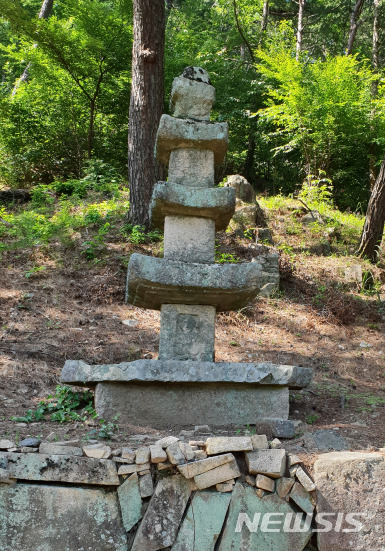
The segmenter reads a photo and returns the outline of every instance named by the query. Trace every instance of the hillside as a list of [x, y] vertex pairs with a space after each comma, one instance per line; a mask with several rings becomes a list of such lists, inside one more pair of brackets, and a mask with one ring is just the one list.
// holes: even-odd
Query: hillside
[[[162, 237], [154, 231], [148, 235], [126, 224], [128, 194], [115, 188], [88, 191], [81, 199], [78, 194], [64, 195], [44, 186], [33, 193], [33, 202], [7, 205], [0, 209], [1, 264], [0, 315], [0, 434], [4, 437], [44, 436], [59, 439], [101, 434], [103, 430], [116, 438], [156, 432], [147, 427], [121, 426], [117, 420], [109, 424], [94, 418], [92, 410], [73, 409], [76, 398], [61, 386], [58, 391], [60, 408], [51, 406], [57, 399], [46, 398], [55, 393], [65, 359], [82, 359], [89, 363], [115, 363], [144, 357], [157, 358], [160, 313], [136, 308], [124, 303], [125, 272], [130, 253], [162, 255]], [[344, 214], [322, 202], [312, 205], [321, 213], [324, 223], [305, 225], [301, 219], [307, 211], [299, 201], [279, 196], [257, 198], [267, 213], [276, 246], [280, 251], [281, 286], [272, 298], [260, 298], [243, 311], [218, 315], [216, 335], [216, 361], [274, 362], [314, 367], [314, 381], [309, 389], [291, 394], [291, 418], [299, 420], [298, 438], [304, 431], [334, 427], [357, 449], [385, 445], [384, 409], [385, 405], [385, 264], [383, 258], [374, 266], [353, 256], [364, 218], [351, 214]], [[218, 261], [248, 261], [258, 253], [250, 237], [239, 237], [239, 232], [218, 234]], [[362, 266], [363, 282], [348, 281], [353, 266]], [[56, 421], [50, 420], [51, 412], [59, 411]], [[234, 427], [242, 432], [247, 427]]]

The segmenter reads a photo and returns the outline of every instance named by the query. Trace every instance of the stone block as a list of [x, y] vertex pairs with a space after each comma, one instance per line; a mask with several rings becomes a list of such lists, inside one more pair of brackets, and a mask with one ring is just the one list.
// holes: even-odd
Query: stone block
[[174, 436], [168, 436], [160, 439], [155, 442], [156, 445], [159, 446], [164, 449], [171, 445], [172, 444], [179, 441], [179, 438], [178, 438]]
[[[182, 74], [174, 79], [172, 85], [170, 101], [170, 108], [174, 117], [186, 118], [190, 118], [198, 120], [209, 120], [211, 109], [215, 101], [215, 88], [208, 83], [201, 80], [198, 81], [192, 78], [186, 77]], [[199, 71], [205, 72], [204, 80], [209, 80], [207, 72], [200, 68], [194, 68], [200, 75]]]
[[236, 194], [236, 198], [244, 202], [249, 203], [255, 203], [256, 197], [256, 193], [253, 189], [250, 183], [242, 176], [238, 174], [234, 175], [229, 175], [224, 185], [227, 187], [230, 187], [234, 189]]
[[278, 449], [283, 448], [283, 446], [281, 442], [278, 438], [275, 438], [275, 439], [271, 441], [270, 446], [271, 449]]
[[159, 445], [150, 445], [151, 463], [157, 463], [155, 464], [161, 463], [167, 461], [167, 455], [163, 448]]
[[140, 494], [142, 498], [146, 498], [152, 496], [154, 492], [154, 487], [152, 477], [150, 473], [147, 473], [139, 477], [139, 488]]
[[127, 447], [123, 447], [122, 449], [121, 458], [125, 460], [125, 462], [130, 463], [134, 463], [135, 461], [136, 452], [132, 450], [133, 449]]
[[170, 551], [212, 551], [221, 532], [230, 501], [230, 495], [225, 493], [207, 492], [202, 491], [196, 493], [188, 509], [178, 534], [176, 541]]
[[214, 357], [215, 325], [215, 316], [216, 312], [214, 306], [186, 305], [176, 305], [164, 304], [161, 308], [161, 324], [159, 350], [159, 360], [174, 360], [213, 361]]
[[[295, 425], [293, 421], [283, 418], [266, 418], [262, 419], [257, 419], [256, 424], [256, 430], [259, 432], [265, 432], [273, 437], [284, 438], [289, 439], [294, 438], [295, 434]], [[312, 370], [310, 370], [307, 372], [309, 384], [312, 376]], [[296, 381], [301, 384], [299, 379]], [[289, 384], [290, 388], [294, 388]], [[302, 374], [306, 377], [305, 373]]]
[[306, 513], [310, 515], [313, 515], [314, 505], [310, 494], [299, 482], [295, 482], [293, 486], [289, 495], [290, 499], [292, 499], [296, 504], [301, 509]]
[[[311, 382], [313, 371], [312, 369], [297, 366], [277, 365], [267, 362], [259, 363], [207, 362], [187, 361], [183, 362], [171, 360], [163, 361], [142, 359], [131, 362], [107, 365], [90, 365], [80, 360], [67, 360], [62, 371], [61, 382], [81, 385], [94, 384], [98, 382], [126, 382], [139, 383], [144, 382], [181, 383], [239, 383], [282, 386], [287, 386], [291, 389], [298, 389], [306, 387]], [[268, 430], [271, 426], [275, 437], [277, 432], [283, 433], [283, 429], [294, 429], [294, 423], [283, 418], [287, 413], [284, 407], [282, 419], [272, 418], [257, 421], [257, 425], [262, 422]], [[284, 434], [292, 434], [287, 430]]]
[[177, 465], [184, 464], [186, 460], [185, 459], [184, 455], [181, 450], [179, 442], [175, 442], [167, 447], [166, 450], [167, 457], [169, 461], [172, 465]]
[[[379, 453], [351, 452], [333, 452], [319, 456], [314, 465], [314, 478], [317, 489], [317, 514], [327, 513], [329, 520], [335, 528], [337, 524], [337, 515], [342, 515], [343, 522], [339, 530], [333, 529], [328, 532], [318, 532], [318, 547], [320, 551], [346, 551], [354, 549], [356, 551], [381, 550], [385, 548], [385, 508], [384, 491], [385, 469], [385, 457]], [[347, 520], [346, 514], [352, 515], [351, 521]], [[320, 523], [319, 528], [324, 528]], [[361, 526], [356, 525], [361, 522]]]
[[276, 480], [276, 491], [278, 496], [283, 499], [288, 495], [294, 484], [294, 478], [283, 477]]
[[149, 463], [150, 459], [150, 448], [148, 447], [141, 447], [143, 448], [138, 448], [136, 451], [135, 462], [136, 464], [141, 465]]
[[160, 258], [152, 257], [135, 253], [130, 256], [127, 277], [127, 291], [126, 298], [127, 302], [139, 307], [159, 310], [162, 304], [199, 304], [216, 306], [217, 311], [237, 310], [245, 306], [256, 297], [260, 288], [271, 280], [271, 274], [262, 270], [262, 265], [257, 262], [233, 264], [208, 264], [188, 263]]
[[194, 451], [190, 445], [186, 443], [182, 442], [179, 442], [179, 446], [184, 456], [187, 461], [191, 461], [194, 460], [195, 456]]
[[218, 492], [225, 493], [232, 492], [233, 488], [234, 488], [234, 484], [226, 482], [222, 483], [216, 484], [216, 489]]
[[49, 455], [64, 455], [71, 456], [69, 455], [79, 456], [83, 456], [83, 451], [81, 448], [73, 446], [63, 446], [51, 443], [42, 443], [39, 448], [39, 453]]
[[118, 470], [118, 475], [130, 475], [134, 473], [139, 473], [150, 468], [150, 463], [147, 463], [143, 464], [133, 464], [121, 465]]
[[6, 469], [0, 468], [0, 485], [3, 484], [13, 484], [17, 482], [18, 481], [14, 478], [9, 477], [9, 473]]
[[219, 483], [225, 482], [230, 479], [239, 477], [241, 474], [238, 467], [237, 463], [234, 459], [233, 461], [227, 463], [201, 474], [195, 476], [194, 480], [197, 485], [198, 489], [204, 489], [209, 487], [214, 486]]
[[51, 550], [60, 551], [79, 550], [128, 551], [127, 540], [121, 518], [116, 492], [95, 488], [64, 487], [40, 484], [18, 484], [11, 486], [0, 486], [0, 547], [2, 551], [12, 551]]
[[276, 494], [266, 495], [260, 498], [252, 487], [236, 483], [231, 498], [228, 515], [218, 551], [263, 551], [267, 550], [282, 551], [303, 551], [312, 534], [311, 527], [305, 525], [302, 521], [300, 525], [301, 531], [291, 532], [284, 530], [284, 521], [288, 514], [295, 514], [289, 503], [281, 499]]
[[253, 474], [262, 474], [274, 478], [279, 478], [283, 476], [286, 468], [286, 453], [284, 449], [271, 449], [269, 450], [259, 450], [245, 453], [247, 466], [250, 473]]
[[111, 456], [111, 448], [102, 444], [98, 443], [100, 444], [89, 445], [83, 447], [83, 451], [86, 456], [91, 458], [104, 459], [109, 459]]
[[[150, 207], [150, 214], [152, 227], [163, 230], [165, 217], [170, 216], [198, 216], [205, 219], [213, 220], [215, 225], [215, 231], [221, 231], [226, 229], [234, 212], [235, 206], [235, 194], [233, 188], [223, 188], [205, 189], [190, 187], [169, 181], [167, 182], [159, 182], [155, 185], [152, 196]], [[184, 150], [177, 150], [181, 152]]]
[[176, 149], [170, 152], [168, 172], [168, 180], [173, 183], [180, 184], [187, 187], [208, 188], [213, 187], [215, 183], [214, 178], [214, 152], [210, 150], [203, 150], [188, 148], [186, 149]]
[[209, 437], [206, 442], [206, 452], [209, 456], [221, 453], [229, 452], [242, 451], [249, 451], [253, 449], [251, 438], [252, 437], [246, 436], [242, 437]]
[[211, 123], [207, 121], [197, 121], [190, 119], [185, 119], [175, 118], [169, 115], [164, 114], [161, 118], [158, 129], [156, 139], [155, 154], [157, 159], [163, 163], [168, 164], [171, 151], [178, 149], [188, 149], [211, 150], [214, 154], [214, 164], [218, 165], [223, 162], [228, 148], [228, 123]]
[[131, 551], [157, 551], [164, 548], [172, 546], [175, 541], [179, 527], [181, 521], [191, 493], [189, 481], [181, 475], [175, 475], [169, 477], [163, 478], [159, 481], [143, 519], [136, 534]]
[[224, 464], [234, 461], [234, 457], [232, 453], [227, 453], [227, 454], [216, 456], [186, 464], [177, 466], [179, 471], [184, 477], [188, 478], [192, 478], [203, 473], [213, 469]]
[[119, 421], [124, 424], [133, 424], [139, 426], [149, 426], [160, 429], [179, 428], [188, 425], [205, 421], [217, 427], [223, 426], [251, 424], [256, 416], [283, 414], [289, 410], [288, 388], [265, 385], [206, 383], [175, 384], [155, 383], [148, 384], [110, 383], [97, 384], [95, 392], [95, 409], [103, 419], [113, 419], [115, 415], [119, 413]]
[[242, 230], [245, 230], [251, 227], [255, 227], [256, 225], [257, 209], [255, 205], [246, 205], [248, 206], [237, 207], [233, 215], [232, 220], [231, 228], [237, 227]]
[[261, 449], [269, 449], [269, 446], [267, 436], [263, 434], [264, 435], [258, 435], [256, 434], [251, 436], [251, 440], [252, 444], [254, 450]]
[[40, 439], [36, 438], [29, 437], [29, 438], [24, 439], [19, 442], [19, 446], [22, 447], [37, 447], [40, 445], [41, 441]]
[[164, 226], [164, 259], [185, 262], [208, 264], [214, 263], [215, 241], [215, 226], [214, 221], [207, 218], [194, 217], [190, 216], [166, 216]]
[[308, 448], [312, 450], [332, 450], [341, 451], [350, 448], [346, 441], [339, 432], [331, 429], [322, 429], [311, 433], [306, 433], [303, 435], [304, 445]]
[[1, 439], [0, 442], [0, 450], [7, 450], [15, 447], [15, 443], [7, 439]]
[[123, 523], [125, 530], [128, 532], [137, 524], [142, 517], [142, 498], [139, 489], [138, 475], [135, 473], [125, 480], [122, 485], [119, 486], [118, 491], [118, 495]]
[[296, 477], [303, 487], [309, 492], [313, 491], [316, 488], [314, 483], [308, 474], [299, 466], [296, 471]]
[[275, 488], [275, 482], [273, 479], [261, 474], [256, 475], [256, 487], [264, 490], [270, 492], [274, 492]]
[[119, 485], [119, 480], [115, 464], [112, 460], [103, 459], [99, 460], [90, 458], [73, 456], [34, 454], [0, 453], [0, 465], [3, 460], [6, 464], [11, 477], [22, 480], [57, 482], [63, 482], [83, 484], [106, 485]]

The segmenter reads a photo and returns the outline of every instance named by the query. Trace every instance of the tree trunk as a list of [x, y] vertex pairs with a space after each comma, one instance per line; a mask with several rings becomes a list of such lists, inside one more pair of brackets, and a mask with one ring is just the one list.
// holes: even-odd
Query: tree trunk
[[[43, 3], [39, 13], [39, 19], [47, 19], [51, 13], [54, 1], [55, 0], [43, 0]], [[30, 65], [32, 64], [28, 63], [24, 70], [22, 74], [16, 82], [13, 90], [11, 95], [14, 95], [22, 82], [26, 82], [28, 80]], [[36, 43], [32, 46], [35, 48], [38, 47]]]
[[158, 178], [160, 168], [154, 157], [154, 150], [156, 134], [163, 109], [163, 102], [164, 90], [163, 85], [164, 61], [165, 19], [165, 5], [164, 0], [133, 0], [134, 11], [131, 96], [129, 114], [128, 151], [128, 173], [130, 192], [130, 201], [129, 218], [132, 224], [149, 227], [149, 205], [154, 185]]
[[379, 174], [376, 180], [369, 202], [366, 217], [359, 247], [357, 253], [358, 256], [367, 258], [373, 262], [377, 259], [384, 231], [385, 217], [385, 158], [384, 156]]
[[261, 31], [264, 32], [266, 31], [268, 19], [269, 9], [269, 0], [265, 0], [263, 6], [262, 18], [261, 23]]
[[[372, 49], [372, 62], [373, 70], [377, 73], [379, 66], [379, 45], [378, 24], [380, 12], [380, 6], [381, 0], [373, 0], [373, 26]], [[377, 147], [375, 143], [372, 143], [370, 147], [369, 172], [370, 176], [370, 189], [373, 189], [377, 176], [377, 171], [375, 162], [376, 160]], [[378, 78], [372, 81], [371, 90], [372, 99], [376, 98], [378, 94], [378, 87], [379, 81]], [[375, 108], [372, 109], [372, 118], [375, 114]]]
[[350, 22], [350, 28], [349, 32], [348, 43], [346, 53], [348, 55], [352, 55], [353, 47], [357, 31], [360, 24], [360, 18], [364, 4], [364, 0], [357, 0], [355, 5], [351, 13]]
[[303, 32], [303, 17], [305, 4], [306, 0], [299, 0], [298, 22], [297, 38], [296, 49], [296, 58], [298, 62], [300, 55], [300, 54], [302, 50]]

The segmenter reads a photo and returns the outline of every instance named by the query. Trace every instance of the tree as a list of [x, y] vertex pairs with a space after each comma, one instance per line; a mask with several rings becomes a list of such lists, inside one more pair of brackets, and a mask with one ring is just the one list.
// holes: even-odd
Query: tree
[[134, 0], [132, 66], [131, 96], [130, 101], [128, 143], [128, 172], [130, 195], [129, 219], [133, 225], [140, 225], [149, 226], [149, 205], [154, 185], [161, 173], [161, 169], [154, 157], [154, 150], [156, 134], [163, 108], [163, 98], [165, 22], [165, 5], [164, 0]]
[[347, 55], [351, 55], [353, 50], [354, 43], [358, 28], [362, 24], [362, 20], [360, 18], [363, 8], [364, 4], [364, 0], [357, 0], [353, 9], [352, 10], [350, 20], [350, 28], [349, 32], [348, 43], [346, 53]]
[[299, 60], [300, 54], [302, 50], [303, 34], [303, 17], [305, 5], [306, 0], [299, 0], [298, 5], [299, 3], [298, 18], [297, 40], [296, 47], [296, 59]]
[[366, 258], [374, 262], [377, 258], [379, 254], [379, 249], [383, 236], [385, 220], [385, 156], [384, 158], [370, 198], [365, 221], [358, 250], [357, 255], [361, 257]]

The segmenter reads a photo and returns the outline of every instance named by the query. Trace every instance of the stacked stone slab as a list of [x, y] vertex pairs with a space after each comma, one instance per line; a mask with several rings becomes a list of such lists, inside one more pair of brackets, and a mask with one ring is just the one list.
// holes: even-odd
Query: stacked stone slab
[[62, 383], [96, 385], [95, 401], [97, 412], [106, 419], [120, 413], [120, 421], [163, 428], [191, 424], [209, 423], [214, 426], [254, 422], [258, 419], [275, 418], [288, 419], [288, 388], [302, 388], [310, 382], [312, 370], [289, 366], [276, 366], [272, 364], [238, 364], [214, 363], [215, 312], [240, 309], [254, 299], [262, 287], [269, 283], [277, 284], [277, 274], [268, 263], [257, 262], [223, 265], [215, 264], [215, 232], [226, 228], [235, 210], [235, 190], [230, 187], [214, 188], [214, 165], [223, 162], [228, 146], [228, 124], [210, 122], [210, 113], [215, 97], [207, 72], [200, 68], [189, 67], [172, 83], [171, 104], [174, 116], [163, 115], [158, 129], [155, 154], [158, 160], [168, 164], [168, 182], [158, 182], [154, 189], [150, 209], [152, 226], [164, 229], [164, 259], [135, 254], [129, 259], [126, 300], [134, 306], [161, 310], [159, 359], [112, 366], [90, 366], [79, 361], [66, 362], [62, 375]]

